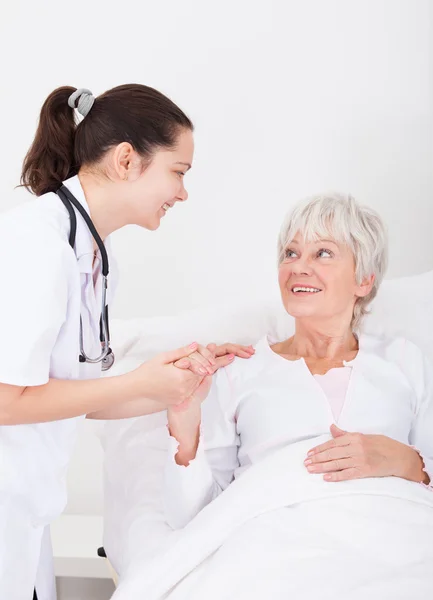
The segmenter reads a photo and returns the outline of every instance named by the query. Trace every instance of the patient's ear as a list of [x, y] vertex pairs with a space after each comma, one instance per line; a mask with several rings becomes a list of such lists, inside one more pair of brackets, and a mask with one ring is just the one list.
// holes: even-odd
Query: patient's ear
[[356, 291], [355, 295], [358, 297], [366, 297], [371, 291], [374, 284], [375, 279], [375, 275], [373, 274], [369, 276], [363, 279], [363, 280], [360, 284], [356, 286]]

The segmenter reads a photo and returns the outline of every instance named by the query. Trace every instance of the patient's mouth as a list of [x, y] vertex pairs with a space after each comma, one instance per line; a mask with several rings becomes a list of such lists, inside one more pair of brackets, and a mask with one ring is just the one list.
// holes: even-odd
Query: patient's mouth
[[310, 287], [299, 286], [295, 286], [293, 287], [292, 287], [291, 291], [297, 295], [301, 295], [314, 294], [321, 292], [322, 290], [318, 288]]

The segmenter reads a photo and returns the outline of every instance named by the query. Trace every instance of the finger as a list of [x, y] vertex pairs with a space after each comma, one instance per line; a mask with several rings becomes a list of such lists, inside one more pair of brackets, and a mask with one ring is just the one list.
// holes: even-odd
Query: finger
[[227, 366], [232, 363], [235, 357], [235, 355], [233, 354], [229, 354], [222, 357], [217, 358], [216, 361], [217, 364], [214, 368], [215, 371], [219, 369]]
[[353, 458], [343, 458], [327, 462], [316, 464], [307, 465], [307, 469], [309, 473], [325, 473], [343, 471], [341, 470], [352, 468], [354, 464]]
[[334, 424], [332, 424], [330, 428], [331, 436], [332, 434], [333, 438], [340, 437], [348, 433], [348, 432], [345, 431], [339, 428]]
[[347, 434], [338, 438], [334, 438], [326, 443], [319, 445], [313, 448], [307, 453], [307, 457], [311, 457], [311, 456], [316, 454], [336, 447], [349, 445], [351, 440], [350, 435], [351, 434]]
[[215, 347], [215, 356], [220, 357], [218, 356], [223, 356], [227, 354], [233, 354], [236, 356], [243, 358], [250, 358], [256, 351], [250, 346], [244, 346], [235, 344], [227, 343]]
[[185, 370], [190, 370], [194, 373], [200, 375], [208, 375], [209, 373], [208, 369], [201, 366], [200, 363], [192, 358], [196, 355], [192, 354], [189, 358], [184, 358], [177, 361], [174, 364], [175, 367]]
[[203, 356], [197, 351], [188, 357], [192, 364], [193, 363], [197, 364], [205, 369], [208, 374], [212, 374], [214, 365], [210, 364], [208, 359]]
[[346, 446], [337, 446], [317, 453], [306, 459], [303, 463], [307, 466], [310, 464], [322, 463], [334, 460], [351, 457], [354, 455], [351, 445]]
[[217, 346], [215, 343], [211, 343], [206, 346], [209, 351], [215, 356], [215, 350]]
[[[235, 355], [231, 354], [228, 355], [224, 355], [226, 356], [216, 358], [216, 364], [208, 369], [207, 371], [206, 369], [206, 374], [211, 375], [212, 375], [221, 368], [223, 368], [227, 366], [232, 363], [235, 357]], [[199, 372], [200, 374], [204, 374], [200, 371]]]
[[226, 354], [235, 354], [237, 357], [239, 352], [241, 352], [250, 356], [251, 356], [255, 353], [255, 349], [251, 346], [243, 346], [239, 344], [232, 344], [228, 343], [216, 347], [216, 352], [220, 353], [221, 355]]
[[176, 361], [189, 356], [198, 350], [198, 345], [195, 341], [193, 344], [186, 346], [180, 348], [176, 350], [169, 351], [162, 353], [162, 357], [164, 364], [174, 363]]
[[349, 480], [358, 479], [362, 477], [358, 469], [352, 467], [344, 470], [332, 473], [328, 473], [323, 476], [324, 480], [330, 482], [346, 481]]
[[204, 367], [200, 365], [201, 364], [197, 362], [193, 360], [192, 359], [189, 369], [191, 372], [197, 375], [203, 376], [207, 376], [214, 373], [214, 367]]
[[197, 351], [198, 354], [206, 361], [207, 361], [207, 365], [206, 366], [212, 365], [212, 367], [215, 363], [215, 360], [214, 355], [210, 350], [205, 347], [201, 345], [199, 345]]
[[191, 365], [191, 361], [187, 358], [182, 358], [174, 363], [174, 366], [181, 369], [189, 369]]

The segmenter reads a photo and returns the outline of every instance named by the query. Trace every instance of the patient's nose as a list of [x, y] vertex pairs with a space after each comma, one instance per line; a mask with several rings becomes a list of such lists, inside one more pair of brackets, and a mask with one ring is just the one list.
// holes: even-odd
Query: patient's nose
[[310, 261], [306, 258], [300, 257], [299, 259], [295, 261], [292, 265], [292, 270], [293, 274], [300, 275], [311, 275], [312, 273], [312, 266]]

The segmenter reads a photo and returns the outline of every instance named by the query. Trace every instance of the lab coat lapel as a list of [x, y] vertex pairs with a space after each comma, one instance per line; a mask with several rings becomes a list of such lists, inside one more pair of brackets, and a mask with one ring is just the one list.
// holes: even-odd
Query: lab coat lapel
[[[81, 215], [77, 212], [77, 230], [75, 248], [81, 278], [82, 300], [81, 312], [83, 324], [84, 347], [89, 355], [96, 356], [101, 353], [100, 338], [100, 320], [102, 305], [102, 265], [100, 255], [98, 252], [97, 278], [94, 282], [94, 242], [93, 237], [87, 225]], [[117, 284], [117, 266], [112, 256], [110, 238], [108, 237], [104, 242], [109, 262], [109, 273], [108, 280], [107, 301], [110, 306]], [[78, 175], [64, 182], [90, 216], [90, 212]]]
[[[93, 237], [86, 223], [80, 213], [76, 212], [77, 218], [77, 227], [75, 247], [81, 282], [81, 314], [83, 329], [84, 346], [88, 354], [94, 356], [100, 353], [99, 338], [99, 330], [100, 308], [99, 304], [96, 299], [95, 290], [93, 279], [93, 262], [94, 256]], [[78, 176], [75, 176], [65, 182], [66, 186], [78, 200], [89, 215], [90, 213], [89, 208], [81, 185]]]

